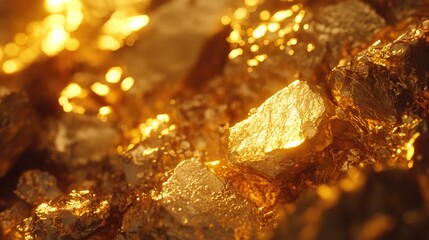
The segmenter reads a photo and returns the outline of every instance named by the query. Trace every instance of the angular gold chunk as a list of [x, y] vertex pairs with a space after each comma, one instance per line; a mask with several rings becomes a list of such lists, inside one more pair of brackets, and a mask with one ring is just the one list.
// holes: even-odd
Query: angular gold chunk
[[[189, 159], [181, 162], [175, 169], [171, 177], [163, 184], [160, 202], [163, 207], [175, 218], [178, 223], [182, 225], [204, 229], [202, 233], [205, 239], [211, 236], [219, 236], [219, 239], [233, 239], [235, 235], [239, 239], [248, 239], [252, 234], [252, 226], [255, 227], [253, 221], [256, 217], [253, 213], [253, 207], [230, 185], [222, 178], [216, 175], [212, 172], [201, 162], [197, 159]], [[236, 235], [238, 230], [240, 233]]]
[[233, 164], [250, 167], [259, 172], [270, 177], [275, 177], [289, 167], [294, 166], [296, 162], [287, 157], [289, 150], [301, 145], [305, 141], [314, 137], [318, 131], [318, 127], [325, 115], [326, 109], [323, 99], [321, 95], [311, 90], [307, 83], [302, 81], [297, 80], [265, 101], [260, 107], [255, 110], [251, 111], [251, 115], [246, 119], [238, 123], [230, 129], [229, 144], [229, 159]]
[[[110, 212], [109, 198], [99, 197], [89, 190], [73, 190], [72, 192], [58, 199], [43, 203], [36, 207], [32, 216], [22, 222], [27, 223], [31, 233], [38, 237], [34, 239], [84, 239], [89, 235], [93, 233], [97, 230], [105, 226], [106, 220], [109, 216]], [[24, 228], [23, 230], [23, 235], [27, 234]]]

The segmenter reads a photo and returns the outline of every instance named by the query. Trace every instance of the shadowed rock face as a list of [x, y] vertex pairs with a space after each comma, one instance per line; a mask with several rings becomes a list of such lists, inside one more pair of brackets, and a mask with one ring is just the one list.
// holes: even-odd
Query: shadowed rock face
[[[147, 30], [142, 32], [140, 37], [145, 41], [139, 41], [131, 51], [124, 51], [122, 55], [122, 59], [130, 69], [130, 73], [135, 76], [142, 76], [141, 81], [136, 82], [136, 87], [143, 93], [149, 93], [161, 85], [159, 84], [167, 84], [173, 86], [182, 81], [196, 62], [205, 42], [207, 38], [220, 31], [222, 27], [219, 20], [222, 16], [227, 14], [229, 9], [234, 5], [232, 0], [209, 1], [199, 0], [193, 1], [179, 0], [177, 1], [170, 1], [157, 8], [151, 16], [150, 23]], [[139, 58], [131, 57], [136, 54], [137, 50]]]
[[16, 92], [0, 86], [0, 167], [0, 177], [4, 176], [14, 164], [18, 158], [33, 142], [36, 132], [37, 126], [35, 113], [28, 99], [24, 93]]
[[352, 179], [345, 179], [343, 183], [336, 187], [320, 186], [315, 193], [309, 194], [299, 201], [293, 214], [287, 216], [279, 226], [272, 239], [426, 239], [429, 235], [427, 228], [429, 224], [429, 219], [425, 212], [426, 208], [424, 195], [428, 193], [426, 188], [419, 182], [417, 174], [401, 170], [390, 170], [381, 172], [366, 172], [366, 178], [362, 175], [352, 177]]
[[57, 179], [53, 176], [47, 172], [38, 170], [30, 170], [23, 173], [18, 180], [17, 189], [15, 190], [15, 194], [28, 204], [31, 205], [38, 205], [44, 202], [55, 199], [63, 194], [57, 185]]

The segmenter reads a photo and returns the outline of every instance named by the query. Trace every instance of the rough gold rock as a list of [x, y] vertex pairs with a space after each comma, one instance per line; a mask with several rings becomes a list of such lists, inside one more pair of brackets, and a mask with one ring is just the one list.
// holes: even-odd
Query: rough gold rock
[[295, 164], [294, 160], [288, 158], [288, 153], [300, 145], [307, 140], [315, 137], [318, 132], [318, 128], [324, 117], [327, 110], [323, 99], [321, 95], [311, 90], [307, 83], [297, 80], [265, 101], [261, 106], [252, 112], [248, 119], [243, 120], [230, 129], [229, 146], [229, 161], [237, 165], [249, 167], [261, 173], [270, 177], [275, 177]]
[[17, 188], [15, 191], [15, 194], [27, 203], [31, 205], [38, 205], [46, 201], [54, 199], [62, 195], [61, 191], [57, 185], [57, 179], [49, 173], [44, 171], [36, 170], [29, 170], [23, 173], [22, 173], [18, 181]]
[[[87, 190], [76, 191], [74, 189], [70, 194], [59, 199], [43, 203], [36, 207], [31, 217], [27, 218], [17, 227], [18, 231], [16, 235], [19, 240], [19, 236], [25, 236], [26, 239], [81, 239], [91, 234], [104, 225], [106, 220], [109, 215], [110, 207], [108, 199], [100, 198], [93, 193]], [[28, 238], [26, 236], [32, 236]]]
[[195, 227], [195, 234], [199, 233], [208, 238], [215, 235], [222, 234], [218, 239], [225, 239], [232, 238], [236, 235], [235, 231], [243, 231], [241, 237], [245, 236], [248, 237], [252, 235], [251, 231], [256, 230], [253, 224], [255, 217], [253, 214], [252, 206], [241, 196], [236, 191], [232, 186], [227, 184], [226, 180], [217, 176], [196, 159], [182, 161], [175, 169], [173, 174], [163, 185], [160, 201], [162, 205], [181, 225]]

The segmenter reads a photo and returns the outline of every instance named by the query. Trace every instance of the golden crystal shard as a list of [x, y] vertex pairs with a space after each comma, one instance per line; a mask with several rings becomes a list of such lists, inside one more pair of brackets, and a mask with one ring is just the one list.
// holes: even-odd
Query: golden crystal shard
[[307, 83], [302, 81], [297, 80], [268, 99], [246, 119], [238, 123], [230, 129], [229, 144], [229, 161], [234, 164], [249, 167], [261, 173], [270, 177], [275, 177], [286, 169], [295, 165], [295, 161], [288, 158], [288, 152], [299, 146], [308, 139], [315, 137], [319, 125], [322, 121], [326, 111], [324, 101], [321, 95], [311, 90]]

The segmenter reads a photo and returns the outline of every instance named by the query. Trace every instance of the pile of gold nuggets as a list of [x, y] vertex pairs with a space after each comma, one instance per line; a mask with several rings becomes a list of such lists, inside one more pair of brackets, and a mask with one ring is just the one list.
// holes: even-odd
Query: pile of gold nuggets
[[10, 240], [105, 239], [332, 239], [429, 239], [429, 0], [58, 0], [0, 0], [0, 239]]

